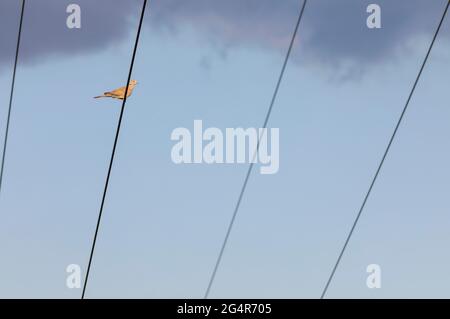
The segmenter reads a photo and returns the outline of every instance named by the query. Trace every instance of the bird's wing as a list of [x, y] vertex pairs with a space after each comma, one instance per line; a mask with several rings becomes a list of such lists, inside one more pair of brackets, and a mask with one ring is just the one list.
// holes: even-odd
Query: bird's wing
[[125, 87], [121, 87], [121, 88], [116, 89], [110, 92], [107, 92], [113, 95], [118, 95], [119, 97], [119, 95], [123, 96], [125, 92]]

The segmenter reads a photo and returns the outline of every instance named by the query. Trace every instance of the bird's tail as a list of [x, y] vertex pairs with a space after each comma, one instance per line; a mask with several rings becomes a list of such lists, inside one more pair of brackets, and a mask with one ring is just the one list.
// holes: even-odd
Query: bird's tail
[[100, 95], [102, 96], [95, 96], [94, 98], [96, 99], [106, 97], [105, 95]]

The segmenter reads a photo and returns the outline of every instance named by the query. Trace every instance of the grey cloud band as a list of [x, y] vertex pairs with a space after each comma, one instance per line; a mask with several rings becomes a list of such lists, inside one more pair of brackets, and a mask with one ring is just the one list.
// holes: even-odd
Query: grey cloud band
[[[306, 11], [301, 33], [303, 61], [319, 63], [335, 67], [344, 64], [365, 62], [378, 63], [398, 52], [417, 37], [432, 32], [447, 0], [310, 0]], [[154, 30], [161, 32], [169, 30], [167, 36], [184, 28], [191, 27], [206, 41], [212, 41], [225, 49], [235, 47], [258, 47], [268, 50], [285, 50], [286, 45], [301, 3], [296, 0], [153, 0], [150, 5], [146, 23]], [[59, 56], [61, 57], [98, 51], [120, 43], [132, 32], [139, 14], [140, 0], [27, 0], [21, 55], [21, 63], [38, 63], [48, 57]], [[0, 65], [11, 63], [16, 35], [20, 6], [20, 0], [1, 0], [0, 5], [0, 40], [4, 49], [0, 51]], [[82, 31], [76, 32], [65, 27], [66, 7], [71, 3], [78, 3], [82, 9]], [[378, 3], [382, 8], [382, 29], [376, 31], [367, 29], [365, 23], [367, 17], [366, 8], [371, 3]], [[299, 62], [294, 55], [293, 60]]]

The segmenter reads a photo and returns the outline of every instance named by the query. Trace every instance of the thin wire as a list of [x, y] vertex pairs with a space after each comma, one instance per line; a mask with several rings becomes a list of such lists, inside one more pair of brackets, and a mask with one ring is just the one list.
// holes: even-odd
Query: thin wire
[[335, 274], [335, 273], [345, 251], [353, 233], [364, 209], [371, 192], [378, 177], [387, 156], [392, 145], [399, 128], [401, 124], [410, 102], [429, 57], [446, 15], [450, 4], [450, 1], [448, 1], [441, 19], [428, 50], [419, 72], [417, 76], [413, 86], [396, 126], [381, 160], [365, 197], [354, 222], [339, 255], [320, 298], [323, 299]]
[[[249, 167], [243, 184], [230, 222], [224, 239], [217, 259], [207, 288], [204, 297], [205, 299], [208, 298], [211, 288], [215, 279], [216, 275], [218, 269], [231, 232], [233, 226], [244, 194], [254, 165], [255, 159], [259, 149], [260, 139], [258, 141], [255, 153], [252, 161]], [[298, 31], [300, 23], [302, 19], [305, 8], [308, 0], [304, 0], [302, 5], [290, 43], [275, 89], [272, 97], [268, 111], [265, 118], [264, 123], [262, 128], [266, 128], [271, 115], [286, 68]], [[264, 133], [264, 129], [263, 131], [262, 136]]]
[[3, 148], [1, 165], [0, 172], [0, 194], [1, 194], [3, 178], [5, 158], [6, 158], [6, 153], [9, 133], [10, 121], [14, 92], [15, 84], [16, 72], [18, 61], [19, 52], [22, 29], [24, 13], [25, 4], [25, 0], [22, 0], [19, 29], [18, 34], [16, 49], [14, 66], [13, 71], [13, 75], [12, 79], [10, 97], [9, 102], [9, 106], [7, 116], [6, 128], [5, 132]]
[[117, 127], [110, 161], [106, 180], [99, 213], [93, 241], [91, 249], [89, 261], [85, 279], [82, 294], [81, 299], [84, 299], [85, 294], [88, 281], [92, 261], [96, 242], [100, 224], [107, 192], [112, 168], [114, 160], [115, 153], [120, 131], [122, 120], [127, 99], [128, 90], [131, 79], [135, 58], [139, 41], [140, 34], [145, 12], [147, 1], [148, 0], [144, 0], [138, 28], [130, 66], [126, 88]]

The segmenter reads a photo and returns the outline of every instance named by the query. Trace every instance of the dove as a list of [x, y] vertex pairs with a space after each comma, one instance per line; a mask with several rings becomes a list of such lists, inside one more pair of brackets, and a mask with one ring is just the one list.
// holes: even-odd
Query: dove
[[[125, 95], [126, 88], [125, 86], [111, 91], [106, 92], [102, 95], [94, 97], [95, 98], [111, 97], [112, 98], [123, 100]], [[137, 81], [135, 80], [131, 80], [128, 85], [127, 98], [132, 94], [134, 88], [137, 84]]]

